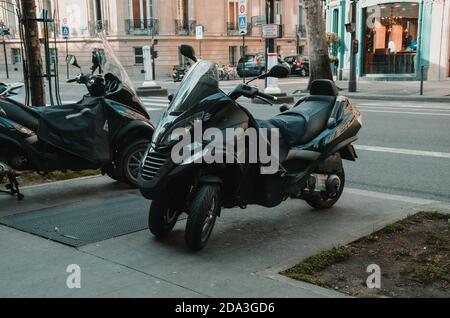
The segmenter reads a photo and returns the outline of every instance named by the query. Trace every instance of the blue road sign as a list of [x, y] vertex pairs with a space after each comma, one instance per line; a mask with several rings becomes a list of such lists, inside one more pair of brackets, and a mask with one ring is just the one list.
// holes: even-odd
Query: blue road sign
[[246, 35], [248, 33], [247, 22], [247, 16], [239, 16], [238, 22], [239, 24], [239, 33], [242, 35]]
[[70, 34], [70, 27], [67, 25], [63, 25], [61, 31], [63, 37], [65, 38], [69, 38]]

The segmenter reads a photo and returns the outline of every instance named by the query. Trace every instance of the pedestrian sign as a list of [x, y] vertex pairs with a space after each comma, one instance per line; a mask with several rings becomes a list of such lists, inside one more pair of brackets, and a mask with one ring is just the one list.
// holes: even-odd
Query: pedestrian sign
[[248, 33], [247, 16], [239, 16], [239, 34], [242, 35], [246, 35]]
[[69, 38], [70, 34], [70, 27], [67, 25], [63, 25], [61, 29], [61, 33], [64, 39], [65, 37], [65, 39]]

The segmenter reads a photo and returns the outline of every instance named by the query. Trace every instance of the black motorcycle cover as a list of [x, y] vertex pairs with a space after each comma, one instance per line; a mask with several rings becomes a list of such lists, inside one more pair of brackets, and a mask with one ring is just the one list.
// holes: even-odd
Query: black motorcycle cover
[[103, 164], [111, 161], [110, 147], [109, 128], [107, 113], [106, 99], [100, 98], [89, 101], [90, 103], [83, 103], [58, 107], [48, 107], [43, 109], [39, 112], [40, 116], [40, 120], [38, 132], [38, 137], [41, 141], [45, 142], [76, 156], [82, 158], [95, 164]]

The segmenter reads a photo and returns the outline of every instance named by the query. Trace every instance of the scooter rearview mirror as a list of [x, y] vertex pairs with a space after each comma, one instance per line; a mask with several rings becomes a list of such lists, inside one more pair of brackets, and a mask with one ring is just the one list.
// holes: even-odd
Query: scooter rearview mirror
[[289, 73], [290, 72], [288, 68], [282, 65], [276, 65], [267, 73], [266, 77], [280, 78], [284, 78], [288, 77]]
[[78, 68], [81, 69], [81, 68], [78, 63], [77, 60], [77, 58], [73, 55], [68, 55], [66, 59], [66, 60], [68, 64]]
[[192, 46], [183, 44], [183, 45], [180, 46], [180, 53], [184, 56], [196, 62], [198, 61], [195, 55], [196, 55], [195, 52], [194, 48]]

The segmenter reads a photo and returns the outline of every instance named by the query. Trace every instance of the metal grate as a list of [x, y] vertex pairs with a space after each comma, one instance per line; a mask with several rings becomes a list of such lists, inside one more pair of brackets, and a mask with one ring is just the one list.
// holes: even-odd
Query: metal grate
[[158, 152], [150, 151], [148, 154], [143, 166], [141, 174], [144, 180], [148, 180], [149, 181], [153, 179], [157, 174], [158, 172], [166, 162], [168, 160], [168, 156], [169, 155]]

